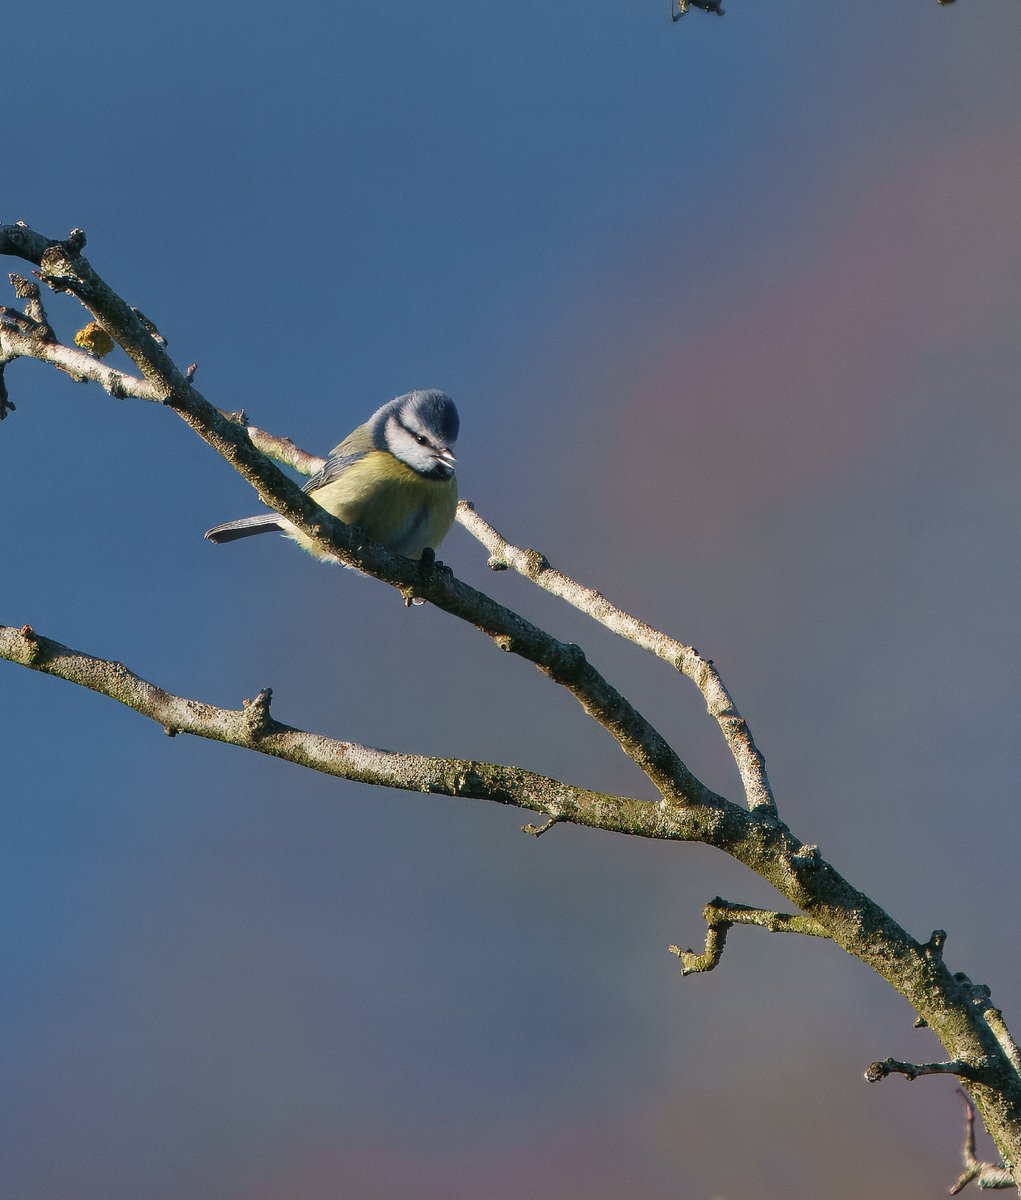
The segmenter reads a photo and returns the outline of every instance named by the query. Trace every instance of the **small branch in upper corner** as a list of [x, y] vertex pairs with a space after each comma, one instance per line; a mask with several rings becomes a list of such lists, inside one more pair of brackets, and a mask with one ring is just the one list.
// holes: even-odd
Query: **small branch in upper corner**
[[965, 1128], [962, 1158], [965, 1168], [963, 1173], [949, 1190], [949, 1195], [956, 1195], [970, 1182], [975, 1181], [979, 1189], [1001, 1189], [1013, 1187], [1014, 1183], [1011, 1173], [1000, 1163], [996, 1164], [977, 1160], [975, 1153], [976, 1148], [974, 1127], [975, 1109], [962, 1089], [957, 1089], [964, 1102], [965, 1108]]
[[868, 1082], [876, 1082], [892, 1074], [901, 1074], [910, 1081], [922, 1075], [947, 1074], [974, 1081], [980, 1079], [980, 1072], [974, 1065], [958, 1060], [942, 1062], [917, 1064], [887, 1058], [886, 1060], [872, 1062], [863, 1075]]
[[798, 914], [788, 914], [731, 903], [717, 896], [705, 906], [702, 913], [708, 927], [704, 952], [698, 955], [692, 949], [684, 950], [672, 945], [668, 950], [682, 961], [682, 976], [710, 971], [717, 966], [721, 958], [731, 926], [737, 924], [756, 925], [770, 932], [791, 933], [828, 938], [829, 934], [822, 925], [813, 918]]

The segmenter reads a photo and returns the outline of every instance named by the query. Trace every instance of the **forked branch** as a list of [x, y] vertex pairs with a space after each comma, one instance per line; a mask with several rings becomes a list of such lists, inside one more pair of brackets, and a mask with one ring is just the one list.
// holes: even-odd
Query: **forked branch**
[[554, 568], [541, 552], [514, 546], [480, 515], [470, 501], [460, 501], [457, 521], [490, 552], [490, 568], [499, 569], [509, 566], [543, 589], [557, 596], [619, 636], [657, 656], [695, 683], [705, 699], [707, 710], [717, 722], [738, 767], [749, 808], [770, 813], [776, 813], [775, 802], [766, 772], [764, 759], [712, 660], [703, 658], [696, 649], [668, 636], [614, 605], [598, 591], [583, 585]]

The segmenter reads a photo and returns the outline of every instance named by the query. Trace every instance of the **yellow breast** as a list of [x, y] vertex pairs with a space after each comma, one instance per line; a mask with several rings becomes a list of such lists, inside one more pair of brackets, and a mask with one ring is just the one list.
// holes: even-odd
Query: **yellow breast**
[[[370, 537], [405, 557], [418, 559], [426, 547], [437, 548], [453, 522], [457, 503], [456, 479], [438, 480], [426, 478], [384, 451], [373, 451], [351, 464], [339, 477], [309, 493], [324, 509], [346, 523], [361, 526]], [[325, 557], [297, 529], [285, 531], [305, 549], [318, 557]]]

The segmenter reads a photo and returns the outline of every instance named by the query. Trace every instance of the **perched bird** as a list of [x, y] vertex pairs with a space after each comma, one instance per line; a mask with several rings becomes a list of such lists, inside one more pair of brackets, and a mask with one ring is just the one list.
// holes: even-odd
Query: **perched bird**
[[[426, 548], [436, 549], [453, 523], [458, 498], [452, 449], [459, 431], [459, 418], [455, 405], [445, 393], [432, 389], [413, 391], [389, 401], [334, 448], [322, 469], [308, 479], [303, 488], [321, 507], [345, 523], [362, 527], [369, 536], [402, 556], [419, 560]], [[273, 512], [224, 523], [207, 531], [204, 536], [215, 544], [272, 531], [282, 532], [319, 559], [332, 559], [289, 521]]]

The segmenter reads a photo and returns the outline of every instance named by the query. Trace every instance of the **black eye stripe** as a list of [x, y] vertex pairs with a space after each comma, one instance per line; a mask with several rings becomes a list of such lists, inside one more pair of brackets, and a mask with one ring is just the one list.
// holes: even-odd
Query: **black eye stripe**
[[421, 434], [416, 432], [403, 423], [402, 421], [398, 420], [397, 423], [419, 446], [428, 446], [432, 445], [430, 439]]

